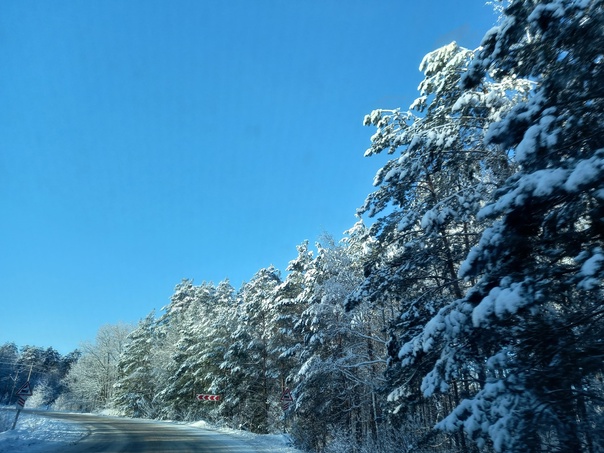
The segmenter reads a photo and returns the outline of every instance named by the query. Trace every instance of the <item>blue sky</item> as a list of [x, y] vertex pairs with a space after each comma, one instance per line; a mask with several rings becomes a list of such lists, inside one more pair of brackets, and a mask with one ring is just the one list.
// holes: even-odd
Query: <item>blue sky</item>
[[227, 277], [237, 289], [259, 269], [273, 264], [285, 273], [286, 264], [296, 256], [296, 245], [307, 239], [313, 244], [324, 231], [338, 237], [356, 222], [354, 213], [372, 189], [371, 182], [383, 159], [362, 157], [374, 130], [361, 126], [364, 115], [376, 108], [405, 108], [414, 100], [421, 75], [417, 69], [424, 54], [453, 40], [473, 49], [496, 20], [491, 8], [480, 1], [308, 0], [161, 1], [157, 0], [51, 1], [4, 0], [0, 17], [0, 262], [1, 344], [7, 341], [54, 348], [66, 354], [85, 340], [93, 340], [101, 324], [134, 322], [167, 304], [176, 284], [184, 278], [217, 283]]

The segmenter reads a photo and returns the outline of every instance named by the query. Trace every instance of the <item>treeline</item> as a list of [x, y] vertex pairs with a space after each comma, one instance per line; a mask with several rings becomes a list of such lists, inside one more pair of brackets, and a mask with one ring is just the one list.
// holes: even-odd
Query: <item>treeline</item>
[[[315, 451], [324, 449], [336, 437], [348, 437], [348, 444], [369, 438], [377, 440], [387, 427], [384, 423], [384, 372], [386, 367], [384, 322], [394, 313], [391, 306], [367, 306], [361, 311], [346, 311], [343, 306], [347, 295], [363, 281], [364, 242], [369, 231], [359, 224], [344, 243], [336, 244], [330, 241], [313, 255], [305, 242], [298, 247], [298, 257], [289, 264], [287, 277], [283, 280], [275, 268], [262, 269], [237, 292], [227, 281], [215, 285], [206, 282], [198, 286], [187, 280], [178, 285], [164, 313], [157, 321], [151, 313], [132, 334], [118, 365], [118, 375], [112, 403], [126, 415], [170, 419], [205, 419], [260, 433], [278, 432], [285, 428], [291, 432], [301, 446]], [[294, 401], [284, 413], [281, 398], [286, 388], [292, 389]], [[195, 394], [218, 394], [221, 398], [220, 403], [197, 401]]]
[[62, 393], [68, 389], [64, 380], [73, 364], [79, 359], [80, 353], [76, 351], [63, 356], [52, 347], [44, 348], [33, 346], [18, 347], [15, 343], [6, 343], [0, 346], [0, 405], [10, 405], [16, 403], [16, 392], [29, 380], [30, 384], [37, 390], [35, 397], [29, 401], [38, 407], [45, 407], [54, 404]]
[[[113, 379], [95, 405], [111, 405], [130, 416], [181, 419], [202, 418], [262, 433], [287, 429], [303, 449], [328, 452], [477, 452], [596, 452], [604, 450], [604, 313], [602, 283], [604, 272], [604, 34], [604, 8], [601, 0], [506, 1], [499, 24], [487, 33], [480, 48], [474, 52], [453, 43], [428, 54], [419, 66], [425, 77], [419, 88], [419, 98], [406, 110], [376, 110], [365, 118], [365, 124], [376, 129], [366, 156], [388, 152], [392, 157], [374, 178], [375, 188], [357, 214], [374, 220], [368, 228], [361, 220], [340, 241], [324, 237], [312, 252], [306, 242], [300, 245], [283, 278], [275, 268], [262, 269], [238, 290], [227, 281], [217, 284], [182, 281], [159, 317], [152, 313], [121, 343], [120, 354], [96, 354], [96, 364], [107, 364], [100, 376]], [[220, 394], [221, 403], [196, 401], [196, 393]], [[285, 388], [291, 389], [294, 400], [284, 412], [280, 398]]]

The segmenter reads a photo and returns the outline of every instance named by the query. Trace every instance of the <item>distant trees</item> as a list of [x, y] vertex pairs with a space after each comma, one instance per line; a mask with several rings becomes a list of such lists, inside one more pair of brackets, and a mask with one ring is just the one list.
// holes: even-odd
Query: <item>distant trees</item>
[[15, 392], [29, 379], [34, 394], [27, 402], [28, 407], [46, 406], [53, 404], [65, 389], [63, 381], [71, 366], [76, 360], [78, 353], [74, 352], [62, 357], [52, 346], [46, 349], [33, 346], [18, 347], [13, 343], [6, 343], [0, 346], [0, 404], [14, 404], [16, 400]]
[[223, 372], [222, 387], [224, 394], [224, 403], [238, 424], [259, 433], [268, 433], [278, 415], [275, 417], [274, 413], [279, 411], [278, 400], [281, 385], [279, 371], [271, 342], [274, 331], [274, 325], [277, 314], [275, 310], [275, 292], [281, 281], [279, 271], [273, 267], [259, 270], [248, 283], [244, 284], [238, 295], [235, 309], [231, 311], [231, 325], [235, 328], [226, 339], [227, 345], [220, 368]]
[[153, 314], [148, 315], [130, 335], [118, 364], [118, 375], [112, 405], [126, 415], [176, 419], [189, 419], [201, 417], [211, 420], [217, 418], [217, 407], [201, 403], [195, 399], [195, 394], [212, 392], [224, 395], [221, 377], [225, 374], [220, 367], [229, 344], [228, 338], [235, 328], [231, 321], [231, 312], [235, 307], [235, 291], [227, 280], [216, 286], [210, 283], [203, 283], [197, 287], [191, 280], [185, 280], [177, 285], [169, 304], [162, 309], [166, 312], [156, 320]]
[[323, 237], [325, 244], [317, 244], [317, 256], [307, 268], [303, 291], [299, 294], [300, 304], [306, 307], [301, 313], [295, 327], [300, 343], [295, 350], [299, 360], [296, 366], [297, 374], [294, 380], [296, 401], [295, 410], [296, 417], [295, 432], [298, 438], [309, 449], [322, 450], [332, 443], [335, 437], [352, 445], [377, 439], [380, 434], [379, 421], [381, 417], [383, 397], [380, 393], [386, 361], [384, 356], [386, 339], [384, 332], [383, 318], [377, 310], [366, 305], [354, 313], [345, 311], [346, 297], [363, 281], [363, 264], [371, 248], [367, 229], [360, 221], [339, 244], [329, 237]]
[[12, 398], [15, 386], [17, 385], [15, 381], [18, 369], [17, 365], [19, 360], [19, 351], [17, 346], [13, 343], [4, 343], [0, 348], [0, 404], [9, 404], [12, 402]]
[[92, 343], [83, 343], [81, 347], [81, 355], [71, 367], [64, 380], [67, 390], [61, 395], [61, 399], [56, 403], [59, 408], [69, 409], [95, 410], [106, 406], [113, 397], [114, 385], [117, 379], [117, 366], [119, 358], [124, 349], [126, 339], [133, 327], [125, 324], [103, 325], [97, 333], [96, 341]]
[[126, 416], [152, 418], [157, 416], [157, 409], [154, 404], [154, 400], [157, 390], [156, 374], [154, 370], [154, 351], [157, 346], [154, 329], [155, 315], [152, 311], [147, 317], [140, 321], [139, 326], [129, 334], [117, 365], [117, 379], [114, 385], [112, 403], [118, 405]]
[[[285, 422], [281, 396], [287, 386], [294, 392], [294, 401], [287, 409], [290, 428], [310, 448], [325, 448], [337, 436], [356, 441], [368, 436], [376, 440], [381, 429], [375, 416], [381, 415], [385, 396], [378, 388], [385, 383], [381, 376], [385, 368], [384, 313], [363, 304], [368, 312], [346, 312], [344, 305], [347, 296], [363, 279], [363, 263], [373, 241], [367, 228], [360, 221], [339, 244], [329, 237], [324, 238], [325, 245], [317, 244], [316, 257], [305, 242], [298, 247], [298, 257], [290, 263], [288, 276], [282, 281], [279, 271], [273, 267], [261, 269], [236, 292], [227, 281], [216, 285], [205, 282], [197, 286], [187, 279], [177, 285], [170, 302], [157, 320], [149, 314], [129, 336], [117, 366], [118, 377], [111, 404], [126, 415], [178, 419], [204, 418], [263, 433], [281, 429]], [[195, 400], [196, 393], [220, 394], [220, 404]]]
[[195, 393], [203, 393], [206, 383], [203, 374], [207, 371], [198, 352], [204, 347], [207, 337], [207, 323], [215, 306], [216, 287], [208, 282], [196, 287], [191, 280], [184, 280], [177, 286], [170, 303], [166, 308], [166, 314], [160, 318], [156, 334], [158, 339], [156, 344], [161, 353], [157, 358], [161, 360], [161, 365], [154, 368], [158, 370], [163, 369], [157, 377], [156, 382], [159, 386], [156, 399], [162, 406], [161, 417], [185, 419], [202, 415], [203, 407], [194, 399]]

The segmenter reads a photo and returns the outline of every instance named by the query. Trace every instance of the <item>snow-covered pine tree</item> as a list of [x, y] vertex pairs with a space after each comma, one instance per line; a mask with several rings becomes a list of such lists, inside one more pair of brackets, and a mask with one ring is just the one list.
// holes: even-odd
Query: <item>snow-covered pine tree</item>
[[[227, 280], [222, 282], [216, 287], [210, 284], [204, 284], [198, 291], [198, 308], [195, 315], [190, 321], [186, 339], [182, 343], [185, 348], [180, 360], [180, 366], [177, 373], [179, 377], [175, 382], [175, 388], [188, 389], [190, 394], [222, 393], [215, 380], [217, 376], [223, 373], [220, 367], [227, 349], [227, 340], [236, 326], [229, 324], [227, 315], [235, 302], [234, 289]], [[216, 404], [203, 403], [191, 398], [192, 407], [190, 415], [207, 420], [213, 418], [219, 409]]]
[[313, 252], [309, 250], [309, 241], [305, 241], [297, 246], [298, 256], [288, 263], [287, 269], [288, 273], [285, 279], [275, 290], [274, 308], [276, 315], [273, 324], [274, 331], [270, 338], [269, 347], [277, 359], [277, 366], [279, 370], [282, 389], [292, 385], [298, 370], [299, 361], [298, 357], [303, 344], [303, 339], [295, 327], [307, 305], [304, 299], [299, 296], [306, 290], [306, 273], [312, 265], [313, 257]]
[[230, 415], [234, 424], [244, 426], [255, 432], [267, 433], [275, 414], [280, 412], [278, 397], [280, 391], [279, 372], [275, 362], [276, 357], [272, 354], [269, 345], [270, 336], [273, 330], [275, 290], [281, 282], [279, 270], [271, 266], [258, 271], [249, 282], [243, 285], [238, 296], [237, 306], [233, 313], [232, 323], [235, 328], [228, 339], [229, 344], [220, 367], [226, 373], [222, 384], [224, 395], [221, 411]]
[[349, 270], [350, 260], [346, 259], [346, 267], [339, 266], [344, 258], [344, 253], [341, 247], [336, 251], [332, 238], [325, 238], [328, 243], [324, 246], [316, 243], [317, 255], [305, 272], [304, 281], [304, 290], [298, 295], [299, 305], [306, 306], [295, 327], [297, 335], [304, 340], [298, 351], [299, 369], [294, 381], [296, 423], [293, 434], [306, 450], [321, 451], [330, 443], [334, 433], [340, 429], [348, 431], [349, 417], [352, 395], [342, 374], [338, 371], [336, 363], [341, 360], [345, 352], [346, 342], [344, 337], [349, 316], [344, 310], [343, 301], [354, 286], [344, 290], [342, 284], [345, 279], [342, 275]]
[[[195, 374], [201, 386], [198, 390], [202, 393], [215, 394], [224, 398], [228, 387], [228, 375], [221, 367], [229, 347], [231, 333], [236, 330], [235, 317], [231, 315], [236, 312], [236, 291], [227, 279], [218, 284], [215, 291], [213, 304], [205, 319], [201, 321], [203, 329], [203, 340], [201, 337], [194, 353], [199, 366]], [[202, 404], [204, 417], [212, 421], [217, 420], [221, 416], [231, 418], [233, 414], [223, 410], [222, 404]]]
[[484, 373], [476, 383], [480, 386], [438, 426], [449, 431], [462, 428], [481, 445], [491, 442], [497, 451], [524, 452], [550, 451], [591, 453], [604, 450], [602, 387], [604, 335], [602, 279], [604, 275], [604, 51], [604, 3], [600, 0], [513, 0], [507, 3], [501, 23], [486, 34], [481, 48], [463, 81], [470, 88], [491, 78], [497, 81], [509, 76], [530, 78], [537, 85], [529, 99], [518, 104], [509, 114], [489, 128], [486, 143], [502, 146], [513, 152], [520, 167], [479, 215], [481, 219], [494, 219], [494, 224], [482, 235], [479, 245], [471, 252], [460, 273], [462, 277], [477, 281], [464, 299], [444, 308], [428, 324], [413, 347], [429, 351], [436, 347], [442, 352], [436, 365], [423, 381], [427, 393], [448, 386], [456, 372], [468, 363], [485, 363]]
[[163, 331], [164, 341], [170, 357], [164, 357], [163, 367], [165, 370], [161, 390], [156, 397], [163, 402], [162, 417], [182, 419], [192, 419], [204, 412], [204, 408], [195, 398], [196, 393], [202, 393], [207, 384], [204, 379], [205, 371], [201, 366], [199, 353], [207, 341], [204, 321], [214, 309], [215, 299], [215, 288], [212, 283], [204, 282], [196, 287], [191, 280], [183, 280], [176, 288], [169, 305], [165, 308], [166, 312], [159, 320], [160, 332]]
[[[486, 223], [477, 219], [476, 214], [491, 192], [513, 172], [514, 164], [501, 146], [484, 144], [483, 139], [488, 126], [498, 119], [529, 91], [530, 83], [511, 76], [497, 81], [484, 81], [480, 87], [470, 90], [460, 87], [460, 80], [475, 52], [452, 43], [426, 55], [419, 66], [426, 76], [419, 86], [420, 95], [407, 112], [377, 110], [366, 116], [364, 124], [378, 127], [366, 156], [385, 152], [396, 155], [377, 174], [373, 183], [378, 189], [369, 196], [358, 214], [381, 215], [370, 229], [376, 238], [372, 261], [367, 262], [364, 282], [348, 300], [348, 309], [367, 299], [381, 306], [396, 306], [399, 312], [392, 326], [389, 348], [391, 366], [388, 372], [391, 388], [390, 400], [398, 402], [396, 424], [412, 418], [424, 425], [424, 434], [428, 435], [437, 419], [436, 406], [445, 407], [458, 398], [463, 386], [468, 385], [467, 371], [457, 370], [451, 381], [451, 394], [439, 400], [426, 400], [421, 391], [421, 379], [438, 357], [438, 349], [426, 350], [413, 348], [403, 357], [399, 356], [400, 347], [420, 335], [425, 325], [440, 308], [463, 296], [467, 284], [457, 277], [459, 266], [484, 229]], [[465, 440], [460, 436], [455, 442], [463, 449]]]
[[359, 222], [349, 233], [349, 237], [338, 243], [328, 236], [324, 237], [324, 244], [317, 244], [317, 256], [307, 267], [304, 278], [303, 290], [298, 296], [300, 306], [306, 305], [295, 328], [296, 336], [302, 338], [303, 342], [295, 351], [300, 361], [299, 370], [295, 380], [295, 402], [296, 423], [294, 434], [301, 444], [310, 449], [320, 450], [335, 441], [335, 435], [353, 443], [373, 439], [377, 433], [376, 422], [377, 406], [375, 388], [381, 377], [385, 361], [375, 356], [386, 341], [377, 334], [381, 327], [374, 327], [371, 313], [360, 310], [354, 313], [346, 312], [344, 304], [351, 291], [363, 280], [363, 264], [367, 247], [366, 240], [370, 241], [363, 225]]
[[157, 346], [155, 328], [155, 312], [153, 311], [140, 321], [137, 327], [130, 333], [117, 365], [118, 371], [118, 378], [114, 386], [112, 405], [126, 416], [137, 417], [154, 418], [157, 414], [157, 408], [153, 402], [158, 389], [154, 374], [154, 368], [156, 364], [154, 360], [154, 350]]

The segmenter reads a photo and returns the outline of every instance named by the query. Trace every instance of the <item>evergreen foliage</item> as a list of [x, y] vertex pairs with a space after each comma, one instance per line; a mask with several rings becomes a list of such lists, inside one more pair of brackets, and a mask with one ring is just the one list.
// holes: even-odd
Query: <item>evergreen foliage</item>
[[512, 149], [520, 168], [496, 193], [492, 202], [480, 211], [480, 218], [495, 219], [465, 262], [460, 276], [477, 280], [462, 300], [452, 305], [441, 319], [457, 320], [458, 329], [441, 334], [437, 341], [448, 345], [462, 341], [473, 345], [462, 355], [454, 356], [448, 346], [442, 356], [448, 360], [428, 377], [436, 387], [449, 380], [446, 375], [470, 360], [486, 364], [479, 388], [439, 425], [446, 430], [462, 426], [481, 446], [490, 440], [497, 451], [600, 451], [604, 446], [602, 437], [601, 360], [604, 333], [601, 280], [604, 273], [603, 237], [604, 125], [603, 70], [604, 6], [601, 1], [558, 1], [510, 1], [501, 24], [486, 35], [482, 48], [463, 80], [465, 86], [475, 86], [487, 73], [496, 80], [512, 75], [533, 79], [536, 86], [529, 99], [519, 102], [509, 114], [490, 128], [485, 141]]
[[29, 380], [33, 395], [27, 401], [27, 407], [46, 407], [54, 403], [66, 389], [63, 380], [68, 373], [72, 365], [78, 358], [80, 352], [76, 351], [63, 356], [52, 347], [46, 349], [34, 346], [25, 346], [20, 348], [13, 343], [6, 343], [0, 346], [0, 405], [10, 405], [15, 404], [17, 399], [15, 392]]

